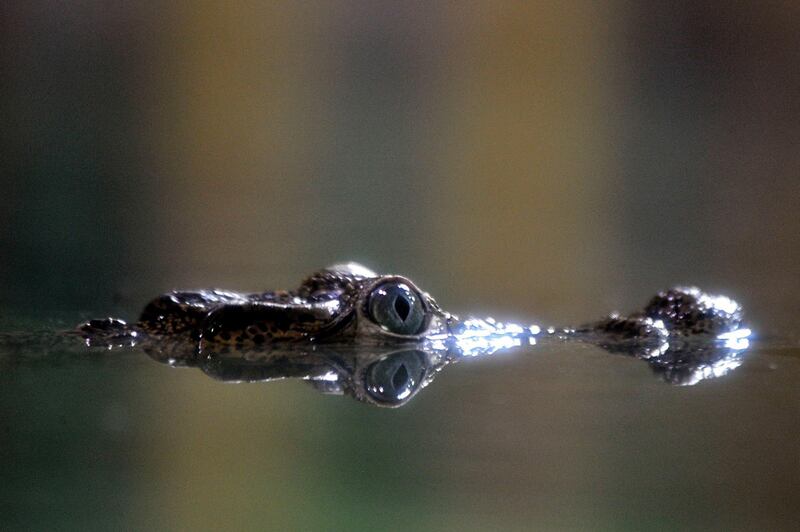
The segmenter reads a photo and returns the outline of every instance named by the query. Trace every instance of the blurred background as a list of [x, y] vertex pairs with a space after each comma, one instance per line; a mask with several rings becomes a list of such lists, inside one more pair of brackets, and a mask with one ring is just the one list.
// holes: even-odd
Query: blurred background
[[[655, 291], [681, 282], [735, 296], [762, 338], [797, 338], [800, 314], [800, 6], [797, 2], [311, 2], [60, 2], [33, 0], [0, 6], [0, 189], [0, 323], [5, 329], [69, 327], [83, 318], [114, 314], [131, 320], [152, 295], [175, 288], [221, 287], [246, 290], [293, 287], [307, 272], [338, 261], [357, 260], [379, 271], [406, 274], [451, 311], [565, 324], [639, 307]], [[2, 376], [0, 452], [5, 454], [1, 510], [7, 525], [20, 528], [136, 526], [164, 528], [516, 528], [789, 527], [796, 522], [800, 468], [798, 374], [765, 370], [796, 365], [795, 358], [763, 359], [752, 370], [689, 392], [652, 382], [644, 365], [589, 350], [580, 356], [562, 352], [567, 359], [527, 357], [458, 365], [401, 411], [383, 411], [317, 394], [297, 383], [225, 387], [189, 370], [170, 371], [145, 359], [19, 370]]]

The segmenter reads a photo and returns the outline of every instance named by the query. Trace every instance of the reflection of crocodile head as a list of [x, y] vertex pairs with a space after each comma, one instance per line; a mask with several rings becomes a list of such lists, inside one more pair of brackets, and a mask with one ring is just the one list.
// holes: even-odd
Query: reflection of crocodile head
[[132, 326], [115, 319], [93, 320], [78, 328], [88, 345], [119, 346], [141, 345], [152, 358], [173, 365], [196, 366], [217, 379], [228, 381], [265, 381], [291, 377], [309, 380], [319, 391], [348, 394], [362, 401], [381, 406], [398, 406], [407, 402], [445, 366], [468, 356], [487, 355], [500, 349], [549, 342], [571, 341], [598, 346], [610, 352], [627, 354], [645, 360], [665, 381], [675, 384], [693, 384], [707, 378], [718, 377], [739, 365], [751, 331], [741, 327], [741, 307], [729, 298], [709, 295], [695, 288], [676, 288], [655, 295], [644, 309], [628, 316], [613, 315], [581, 327], [556, 329], [496, 322], [490, 318], [459, 318], [440, 309], [431, 296], [415, 287], [410, 280], [397, 276], [379, 276], [353, 263], [323, 270], [309, 277], [297, 291], [242, 294], [221, 291], [175, 292], [156, 299], [145, 309], [139, 322]]
[[355, 347], [346, 345], [294, 346], [262, 348], [244, 350], [226, 349], [198, 353], [193, 350], [184, 351], [184, 357], [176, 356], [175, 346], [162, 343], [145, 345], [145, 350], [153, 359], [175, 366], [196, 366], [213, 378], [227, 382], [267, 382], [280, 379], [295, 378], [305, 380], [322, 393], [347, 395], [375, 406], [396, 407], [406, 404], [423, 387], [432, 382], [441, 369], [464, 358], [491, 354], [499, 350], [517, 346], [577, 340], [581, 343], [598, 346], [610, 352], [628, 355], [644, 360], [659, 377], [670, 384], [691, 385], [706, 379], [722, 376], [740, 365], [748, 342], [749, 330], [739, 329], [713, 337], [689, 337], [666, 334], [658, 337], [636, 338], [622, 338], [601, 334], [596, 331], [586, 334], [573, 330], [534, 334], [517, 326], [482, 320], [467, 320], [461, 332], [421, 343], [398, 346]]
[[364, 402], [379, 406], [394, 407], [404, 405], [426, 384], [431, 381], [437, 369], [442, 367], [444, 363], [434, 352], [411, 348], [398, 350], [382, 349], [371, 351], [326, 348], [307, 352], [275, 350], [234, 354], [212, 355], [195, 364], [208, 375], [219, 380], [229, 382], [265, 382], [286, 378], [299, 378], [307, 381], [320, 392], [331, 394], [345, 394]]

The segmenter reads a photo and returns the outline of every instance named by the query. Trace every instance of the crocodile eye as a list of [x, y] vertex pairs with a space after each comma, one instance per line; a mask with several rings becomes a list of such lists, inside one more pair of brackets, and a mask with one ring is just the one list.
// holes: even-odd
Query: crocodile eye
[[425, 372], [424, 356], [418, 349], [396, 353], [374, 363], [367, 369], [365, 378], [366, 392], [376, 401], [388, 404], [398, 404], [406, 399], [421, 385]]
[[419, 333], [425, 319], [425, 311], [419, 294], [403, 283], [386, 283], [376, 288], [370, 295], [368, 306], [370, 317], [379, 325], [390, 332], [403, 335], [411, 335]]

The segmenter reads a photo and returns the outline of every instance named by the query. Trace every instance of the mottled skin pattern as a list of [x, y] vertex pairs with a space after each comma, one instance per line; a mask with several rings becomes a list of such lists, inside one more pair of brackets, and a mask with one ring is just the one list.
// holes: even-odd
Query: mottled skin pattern
[[[320, 270], [307, 277], [296, 290], [241, 293], [219, 290], [175, 291], [159, 296], [148, 304], [133, 327], [114, 319], [92, 320], [79, 328], [87, 338], [106, 340], [138, 331], [152, 338], [184, 339], [199, 342], [200, 347], [209, 346], [239, 349], [271, 344], [296, 342], [371, 345], [418, 342], [435, 334], [459, 334], [461, 322], [457, 317], [442, 311], [433, 298], [415, 286], [409, 279], [394, 275], [379, 275], [355, 263], [347, 263]], [[741, 308], [729, 298], [708, 295], [696, 288], [674, 288], [655, 295], [644, 309], [628, 316], [614, 315], [572, 330], [569, 335], [579, 339], [588, 335], [603, 335], [608, 342], [657, 339], [665, 336], [714, 335], [736, 329], [741, 323]], [[397, 334], [378, 324], [367, 309], [371, 293], [378, 287], [394, 283], [403, 283], [419, 296], [425, 316], [422, 329], [413, 334]]]
[[652, 336], [660, 336], [666, 333], [675, 336], [706, 335], [715, 335], [733, 330], [741, 326], [742, 308], [734, 301], [724, 297], [706, 294], [695, 287], [673, 288], [655, 295], [642, 311], [625, 317], [614, 314], [583, 329], [614, 335], [622, 339], [646, 338]]
[[[219, 290], [175, 291], [157, 297], [146, 306], [137, 323], [130, 325], [115, 319], [91, 320], [78, 328], [86, 344], [106, 347], [141, 346], [150, 357], [172, 366], [195, 366], [216, 379], [238, 382], [266, 381], [290, 377], [306, 379], [324, 393], [343, 393], [378, 406], [398, 406], [408, 401], [419, 389], [431, 381], [442, 368], [467, 356], [489, 354], [505, 346], [548, 341], [575, 341], [643, 359], [668, 383], [690, 384], [723, 374], [740, 363], [741, 345], [723, 341], [717, 337], [740, 329], [742, 309], [731, 299], [707, 294], [696, 288], [675, 288], [656, 294], [642, 310], [626, 316], [615, 314], [581, 327], [544, 330], [537, 326], [525, 327], [477, 318], [462, 319], [442, 311], [433, 299], [406, 278], [394, 275], [379, 275], [353, 262], [323, 269], [307, 277], [296, 290], [241, 293]], [[406, 296], [398, 299], [391, 287], [406, 286]], [[386, 309], [395, 319], [400, 314], [404, 323], [386, 321]], [[406, 328], [405, 318], [413, 313], [419, 320]], [[373, 309], [376, 298], [391, 305]], [[516, 338], [517, 342], [496, 341]]]
[[[314, 342], [379, 343], [397, 340], [415, 340], [424, 335], [445, 330], [449, 316], [443, 312], [429, 295], [416, 288], [410, 280], [396, 275], [378, 275], [357, 264], [350, 263], [334, 266], [315, 272], [304, 280], [295, 291], [273, 291], [246, 294], [219, 290], [175, 291], [160, 296], [149, 303], [141, 315], [136, 327], [151, 336], [183, 336], [209, 344], [244, 348], [280, 342]], [[372, 290], [383, 283], [402, 282], [416, 290], [421, 297], [426, 313], [425, 329], [418, 334], [400, 335], [389, 332], [372, 321], [365, 307]]]

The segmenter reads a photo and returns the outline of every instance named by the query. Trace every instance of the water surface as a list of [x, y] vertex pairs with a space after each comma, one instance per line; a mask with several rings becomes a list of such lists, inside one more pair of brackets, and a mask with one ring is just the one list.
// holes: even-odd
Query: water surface
[[799, 502], [800, 452], [796, 436], [800, 427], [800, 347], [789, 341], [754, 341], [741, 366], [727, 375], [690, 386], [671, 386], [656, 378], [644, 362], [584, 345], [561, 344], [520, 347], [450, 365], [401, 410], [376, 409], [341, 396], [322, 395], [300, 380], [242, 384], [222, 383], [193, 368], [169, 368], [135, 349], [121, 351], [87, 350], [76, 338], [54, 340], [51, 329], [24, 338], [16, 335], [0, 341], [3, 453], [2, 518], [6, 526], [39, 529], [54, 527], [236, 527], [349, 528], [528, 527], [532, 523], [548, 528], [791, 528]]

